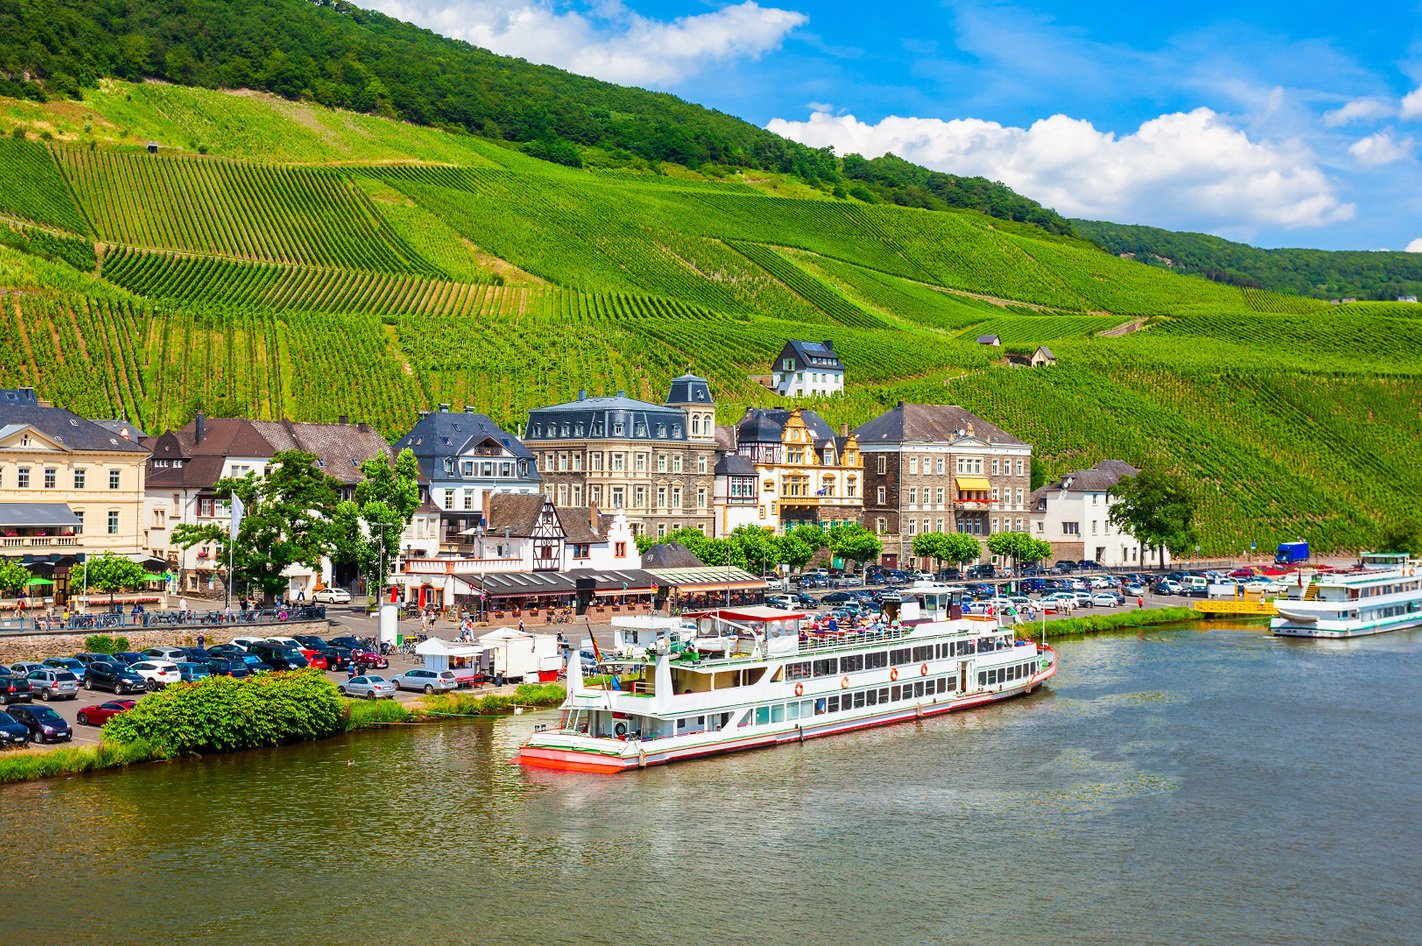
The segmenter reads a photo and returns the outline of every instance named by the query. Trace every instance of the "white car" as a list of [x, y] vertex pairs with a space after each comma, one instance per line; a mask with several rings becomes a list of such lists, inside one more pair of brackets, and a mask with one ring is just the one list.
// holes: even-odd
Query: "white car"
[[1069, 610], [1078, 606], [1076, 596], [1069, 592], [1057, 592], [1041, 597], [1038, 601], [1038, 606], [1056, 611]]
[[349, 604], [352, 599], [348, 592], [340, 588], [324, 588], [314, 592], [311, 597], [312, 603], [341, 604]]
[[249, 650], [253, 644], [258, 644], [269, 643], [265, 638], [242, 636], [232, 638], [230, 643], [245, 650]]
[[1075, 599], [1078, 605], [1083, 606], [1092, 606], [1095, 604], [1092, 594], [1086, 591], [1075, 591], [1070, 593]]
[[144, 679], [149, 690], [155, 690], [181, 681], [181, 674], [176, 664], [170, 661], [160, 660], [142, 660], [129, 665], [128, 669], [136, 673]]
[[1090, 602], [1093, 606], [1110, 607], [1116, 607], [1119, 603], [1118, 598], [1113, 594], [1105, 592], [1099, 592], [1090, 596]]

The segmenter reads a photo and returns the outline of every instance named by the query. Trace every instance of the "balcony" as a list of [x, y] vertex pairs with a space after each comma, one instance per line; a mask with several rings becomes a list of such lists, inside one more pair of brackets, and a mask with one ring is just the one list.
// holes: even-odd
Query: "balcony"
[[0, 548], [11, 549], [43, 549], [76, 548], [81, 544], [78, 536], [2, 536], [0, 540]]
[[954, 511], [985, 512], [1000, 508], [1000, 500], [957, 497], [952, 504]]

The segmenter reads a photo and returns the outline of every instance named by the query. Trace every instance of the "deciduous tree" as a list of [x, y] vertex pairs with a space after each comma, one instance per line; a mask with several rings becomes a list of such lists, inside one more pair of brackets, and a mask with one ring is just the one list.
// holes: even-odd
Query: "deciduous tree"
[[[1123, 477], [1109, 493], [1111, 505], [1109, 520], [1137, 540], [1141, 547], [1141, 561], [1146, 561], [1145, 549], [1168, 550], [1174, 556], [1179, 556], [1198, 543], [1199, 537], [1196, 522], [1196, 502], [1186, 489], [1183, 480], [1177, 475], [1151, 470], [1144, 470], [1138, 475]], [[1161, 567], [1165, 563], [1161, 555]]]

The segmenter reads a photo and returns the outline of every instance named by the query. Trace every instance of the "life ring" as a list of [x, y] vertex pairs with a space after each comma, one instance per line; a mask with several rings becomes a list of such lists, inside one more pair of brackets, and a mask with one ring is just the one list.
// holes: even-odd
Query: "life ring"
[[617, 737], [622, 738], [626, 736], [628, 729], [627, 724], [620, 722], [615, 725], [614, 731]]
[[896, 681], [898, 678], [898, 672], [896, 668], [892, 668], [889, 675], [891, 681]]
[[850, 683], [849, 677], [847, 675], [843, 675], [840, 681], [840, 685], [842, 689], [847, 689]]
[[798, 697], [803, 695], [804, 688], [802, 683], [797, 682], [794, 688], [794, 694]]
[[928, 665], [926, 662], [921, 665], [920, 672], [921, 676], [926, 676], [929, 671]]

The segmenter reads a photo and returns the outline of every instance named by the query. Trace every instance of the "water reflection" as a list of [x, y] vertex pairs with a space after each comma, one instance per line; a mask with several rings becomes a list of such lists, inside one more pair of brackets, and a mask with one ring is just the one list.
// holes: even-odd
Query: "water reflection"
[[6, 921], [20, 940], [123, 944], [174, 938], [201, 942], [342, 943], [394, 937], [422, 943], [805, 943], [851, 939], [888, 943], [1410, 942], [1421, 835], [1411, 796], [1422, 770], [1414, 739], [1422, 708], [1413, 682], [1422, 668], [1416, 633], [1323, 646], [1214, 627], [1063, 642], [1062, 669], [1046, 692], [983, 710], [799, 745], [610, 777], [528, 770], [507, 763], [526, 734], [551, 713], [453, 726], [400, 728], [309, 745], [0, 789], [0, 833], [14, 848], [46, 854], [8, 863], [7, 887], [45, 890], [45, 898], [10, 897]]

